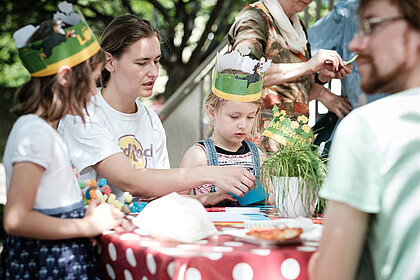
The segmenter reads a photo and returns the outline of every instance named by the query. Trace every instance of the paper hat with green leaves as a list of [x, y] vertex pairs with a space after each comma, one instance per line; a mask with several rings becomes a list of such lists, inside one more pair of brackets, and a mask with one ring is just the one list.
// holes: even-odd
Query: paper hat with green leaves
[[275, 140], [284, 146], [288, 143], [290, 143], [296, 146], [303, 146], [312, 143], [314, 140], [314, 135], [308, 123], [308, 118], [303, 115], [299, 116], [296, 121], [290, 119], [286, 117], [286, 111], [284, 110], [279, 111], [277, 106], [274, 106], [273, 110], [274, 116], [272, 120], [269, 125], [264, 132], [263, 135], [271, 138]]
[[235, 50], [230, 53], [223, 55], [219, 53], [217, 55], [213, 76], [212, 87], [212, 92], [220, 98], [233, 101], [250, 102], [258, 100], [261, 95], [263, 84], [264, 74], [270, 65], [271, 61], [270, 60], [266, 61], [264, 57], [259, 60], [252, 59], [248, 56], [249, 52], [249, 48], [239, 48], [239, 52]]
[[46, 27], [50, 29], [46, 37], [28, 44], [28, 39], [38, 30], [39, 26], [28, 25], [16, 31], [13, 36], [21, 61], [25, 67], [33, 77], [40, 77], [49, 76], [57, 73], [60, 67], [65, 65], [72, 67], [81, 63], [89, 58], [99, 51], [100, 46], [81, 13], [73, 11], [73, 5], [67, 2], [62, 2], [58, 5], [59, 11], [54, 14], [53, 21]]

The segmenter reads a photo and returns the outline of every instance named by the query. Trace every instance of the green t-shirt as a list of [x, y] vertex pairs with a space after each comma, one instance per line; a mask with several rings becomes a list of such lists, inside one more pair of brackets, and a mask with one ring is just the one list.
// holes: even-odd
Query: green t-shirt
[[420, 88], [414, 88], [379, 100], [355, 110], [346, 117], [338, 127], [331, 149], [327, 177], [320, 193], [322, 197], [344, 203], [359, 210], [372, 214], [372, 220], [369, 228], [368, 237], [376, 279], [420, 279]]

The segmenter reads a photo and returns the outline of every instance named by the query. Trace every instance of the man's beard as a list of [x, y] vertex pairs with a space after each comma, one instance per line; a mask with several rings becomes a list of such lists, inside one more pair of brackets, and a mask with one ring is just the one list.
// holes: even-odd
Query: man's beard
[[379, 67], [374, 62], [371, 57], [369, 57], [371, 72], [367, 78], [365, 82], [361, 81], [361, 87], [364, 92], [369, 94], [378, 93], [394, 93], [393, 87], [394, 89], [397, 85], [395, 84], [396, 80], [395, 77], [398, 77], [403, 71], [405, 64], [406, 63], [402, 62], [390, 72], [384, 75], [380, 75]]
[[[369, 94], [378, 93], [394, 93], [403, 90], [398, 82], [399, 78], [398, 77], [404, 73], [406, 62], [402, 61], [390, 72], [386, 74], [380, 76], [380, 68], [376, 63], [372, 56], [368, 55], [361, 55], [366, 59], [367, 59], [370, 65], [370, 73], [368, 77], [367, 76], [364, 83], [362, 78], [361, 83], [361, 87], [364, 92]], [[406, 45], [408, 41], [408, 33], [404, 33], [405, 43], [405, 53], [407, 53], [408, 46]]]

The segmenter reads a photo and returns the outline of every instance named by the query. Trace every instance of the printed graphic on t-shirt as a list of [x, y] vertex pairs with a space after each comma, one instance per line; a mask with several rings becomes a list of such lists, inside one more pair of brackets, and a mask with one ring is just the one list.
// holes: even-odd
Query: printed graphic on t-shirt
[[150, 148], [146, 149], [143, 148], [140, 142], [136, 139], [134, 135], [125, 135], [119, 138], [119, 145], [121, 149], [124, 154], [129, 160], [133, 167], [137, 169], [146, 168], [147, 166], [148, 158], [150, 161], [153, 156], [153, 147], [151, 143]]

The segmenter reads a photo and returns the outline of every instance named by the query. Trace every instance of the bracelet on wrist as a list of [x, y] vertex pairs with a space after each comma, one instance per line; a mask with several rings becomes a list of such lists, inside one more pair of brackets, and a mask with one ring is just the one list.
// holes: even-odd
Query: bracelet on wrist
[[319, 84], [320, 85], [325, 85], [328, 81], [328, 80], [324, 82], [319, 79], [319, 72], [316, 72], [314, 76], [315, 83]]

